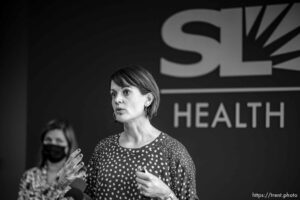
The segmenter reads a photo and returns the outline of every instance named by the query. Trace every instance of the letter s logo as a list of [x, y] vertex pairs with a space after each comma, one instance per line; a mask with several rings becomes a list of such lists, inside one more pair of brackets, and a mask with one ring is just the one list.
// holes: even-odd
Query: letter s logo
[[196, 52], [202, 55], [202, 60], [196, 63], [187, 65], [178, 64], [167, 60], [161, 57], [161, 73], [167, 75], [177, 77], [194, 77], [206, 74], [217, 68], [220, 62], [218, 61], [220, 48], [220, 44], [212, 38], [208, 38], [205, 36], [189, 34], [182, 31], [182, 26], [189, 22], [209, 22], [218, 27], [220, 27], [220, 15], [219, 11], [194, 9], [180, 12], [175, 14], [166, 20], [162, 28], [162, 37], [165, 43], [172, 47], [176, 49], [191, 51]]

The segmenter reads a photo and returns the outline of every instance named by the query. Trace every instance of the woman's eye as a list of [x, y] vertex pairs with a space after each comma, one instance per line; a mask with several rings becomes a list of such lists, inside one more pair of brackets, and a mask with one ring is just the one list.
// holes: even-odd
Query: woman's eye
[[113, 91], [111, 94], [112, 99], [113, 98], [115, 97], [115, 93]]
[[45, 138], [44, 141], [44, 143], [48, 143], [52, 141], [50, 138]]
[[56, 142], [60, 144], [61, 143], [62, 143], [64, 142], [60, 139], [56, 139]]
[[124, 96], [128, 96], [130, 92], [130, 91], [126, 89], [124, 90], [123, 91]]

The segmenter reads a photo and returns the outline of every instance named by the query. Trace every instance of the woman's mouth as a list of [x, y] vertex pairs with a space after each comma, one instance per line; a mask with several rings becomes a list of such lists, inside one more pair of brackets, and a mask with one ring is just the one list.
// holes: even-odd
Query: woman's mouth
[[120, 108], [116, 108], [115, 111], [117, 114], [122, 114], [125, 110], [126, 109]]

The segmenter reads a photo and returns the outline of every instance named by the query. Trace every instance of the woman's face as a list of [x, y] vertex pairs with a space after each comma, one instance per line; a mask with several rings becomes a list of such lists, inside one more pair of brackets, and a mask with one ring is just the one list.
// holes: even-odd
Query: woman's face
[[55, 145], [62, 146], [66, 147], [65, 150], [66, 155], [68, 151], [68, 143], [64, 135], [63, 131], [58, 129], [54, 129], [47, 132], [44, 138], [43, 143], [46, 144], [50, 144]]
[[136, 119], [140, 117], [145, 117], [144, 108], [146, 104], [147, 100], [147, 95], [143, 95], [137, 87], [133, 86], [123, 87], [123, 88], [119, 86], [113, 81], [111, 81], [111, 89], [112, 105], [116, 119], [117, 121], [122, 122], [128, 122], [132, 120]]

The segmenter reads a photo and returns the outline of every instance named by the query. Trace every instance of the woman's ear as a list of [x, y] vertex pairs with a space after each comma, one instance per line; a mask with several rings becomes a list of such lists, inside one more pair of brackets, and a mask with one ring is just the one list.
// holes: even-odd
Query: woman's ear
[[152, 104], [154, 97], [152, 93], [147, 93], [146, 96], [146, 100], [147, 98], [145, 105], [147, 107], [148, 107]]

